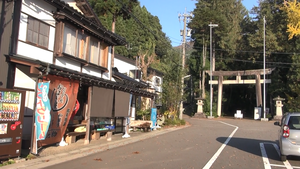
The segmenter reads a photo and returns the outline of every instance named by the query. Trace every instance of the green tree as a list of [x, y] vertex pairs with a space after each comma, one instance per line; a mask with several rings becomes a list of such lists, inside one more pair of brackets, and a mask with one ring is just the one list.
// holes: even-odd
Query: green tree
[[179, 105], [181, 98], [182, 100], [181, 93], [181, 87], [182, 67], [180, 66], [181, 60], [180, 52], [179, 54], [176, 50], [169, 50], [168, 54], [163, 58], [161, 59], [159, 64], [156, 63], [154, 66], [159, 70], [160, 70], [164, 72], [163, 85], [163, 91], [162, 95], [163, 109], [169, 113], [171, 115], [176, 115], [178, 118], [178, 113], [179, 109], [178, 105]]
[[[126, 57], [134, 59], [139, 56], [140, 64], [144, 75], [145, 81], [147, 76], [147, 67], [153, 67], [163, 72], [164, 72], [163, 91], [163, 106], [165, 110], [171, 110], [177, 112], [179, 101], [181, 99], [180, 90], [180, 81], [177, 81], [181, 76], [181, 67], [175, 64], [179, 63], [178, 59], [180, 59], [179, 53], [174, 51], [172, 48], [170, 40], [163, 31], [158, 17], [150, 14], [145, 6], [141, 7], [138, 1], [124, 0], [107, 0], [103, 1], [97, 0], [89, 0], [92, 7], [100, 19], [103, 25], [109, 29], [112, 29], [113, 21], [115, 21], [115, 33], [125, 38], [129, 45], [125, 46], [119, 46], [115, 47], [115, 52]], [[174, 60], [174, 64], [169, 65], [170, 59]], [[168, 84], [177, 89], [175, 90], [170, 88], [167, 84]], [[176, 73], [172, 71], [170, 71], [175, 69]]]
[[298, 112], [300, 111], [300, 107], [299, 103], [300, 99], [300, 82], [299, 84], [300, 78], [300, 57], [299, 55], [295, 55], [291, 58], [293, 59], [293, 64], [291, 67], [291, 71], [288, 76], [289, 87], [291, 91], [286, 95], [287, 97], [287, 105], [286, 107], [287, 111], [292, 112]]
[[115, 32], [115, 24], [118, 17], [122, 17], [125, 20], [130, 18], [131, 17], [130, 13], [131, 13], [133, 8], [139, 4], [137, 0], [88, 0], [92, 7], [95, 12], [107, 28], [111, 28], [112, 32]]

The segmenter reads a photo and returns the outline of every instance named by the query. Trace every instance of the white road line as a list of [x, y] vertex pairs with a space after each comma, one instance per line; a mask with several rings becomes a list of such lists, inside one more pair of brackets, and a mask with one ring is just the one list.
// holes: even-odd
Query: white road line
[[[262, 155], [264, 152], [266, 156], [265, 157], [267, 157], [266, 150], [265, 152], [264, 144], [269, 144], [273, 145], [273, 146], [277, 152], [277, 153], [280, 158], [280, 152], [279, 148], [277, 144], [273, 143], [263, 142], [265, 143], [260, 143]], [[288, 160], [287, 160], [283, 162], [284, 166], [288, 169], [293, 169], [293, 168], [289, 162]], [[270, 163], [268, 164], [274, 166], [274, 164], [270, 164]], [[263, 160], [264, 160], [264, 154], [263, 156]], [[268, 158], [267, 161], [269, 162]], [[262, 148], [263, 145], [263, 150]], [[280, 166], [279, 164], [278, 166]], [[264, 162], [265, 164], [265, 161]]]
[[274, 164], [270, 164], [270, 166], [275, 167], [280, 167], [285, 168], [285, 165], [280, 165]]
[[212, 165], [214, 162], [218, 157], [221, 153], [232, 137], [238, 129], [238, 127], [224, 122], [220, 122], [222, 123], [230, 126], [235, 127], [235, 129], [227, 139], [218, 150], [208, 162], [203, 168], [204, 169], [209, 169]]
[[[286, 168], [286, 166], [284, 165], [270, 164], [271, 166], [278, 167]], [[300, 169], [300, 167], [298, 167], [292, 166], [293, 169]]]
[[264, 168], [267, 169], [271, 169], [271, 168], [268, 157], [267, 156], [266, 149], [265, 151], [264, 143], [260, 143], [260, 147], [263, 161], [264, 164]]
[[[289, 169], [293, 169], [293, 168], [289, 162], [288, 160], [287, 160], [283, 162], [286, 168]], [[273, 143], [268, 143], [271, 144], [272, 144], [276, 150], [280, 158], [280, 151], [278, 145]]]

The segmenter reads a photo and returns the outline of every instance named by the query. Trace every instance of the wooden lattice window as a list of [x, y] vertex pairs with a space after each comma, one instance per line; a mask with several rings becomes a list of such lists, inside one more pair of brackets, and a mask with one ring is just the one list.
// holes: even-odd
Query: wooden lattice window
[[26, 41], [30, 43], [34, 44], [41, 47], [48, 48], [49, 42], [49, 38], [50, 26], [34, 18], [29, 16], [28, 18], [27, 33]]

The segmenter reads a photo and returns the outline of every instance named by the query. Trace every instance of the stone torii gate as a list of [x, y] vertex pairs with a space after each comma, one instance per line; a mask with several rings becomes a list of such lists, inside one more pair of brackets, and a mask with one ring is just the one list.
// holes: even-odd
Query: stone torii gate
[[[256, 84], [256, 97], [257, 107], [262, 105], [262, 93], [261, 84], [264, 83], [264, 79], [261, 79], [261, 75], [263, 75], [264, 73], [264, 69], [256, 69], [258, 70], [254, 70], [234, 71], [212, 71], [212, 76], [218, 76], [218, 80], [212, 80], [212, 83], [209, 79], [209, 84], [215, 85], [218, 84], [218, 97], [217, 110], [217, 114], [220, 118], [221, 114], [222, 94], [223, 89], [223, 85], [230, 84]], [[234, 80], [223, 80], [224, 75], [225, 76], [234, 76], [237, 78]], [[255, 79], [244, 79], [240, 78], [243, 76], [255, 76]], [[270, 69], [265, 69], [265, 74], [270, 74], [271, 74], [274, 69], [268, 68]], [[266, 78], [265, 83], [271, 83], [271, 79], [267, 79]], [[210, 75], [210, 71], [206, 71], [206, 73]]]

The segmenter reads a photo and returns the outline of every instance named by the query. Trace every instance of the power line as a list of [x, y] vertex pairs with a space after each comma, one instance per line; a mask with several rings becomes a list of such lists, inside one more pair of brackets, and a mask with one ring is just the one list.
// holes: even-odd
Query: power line
[[[162, 39], [157, 37], [157, 35], [151, 30], [142, 23], [133, 13], [128, 10], [122, 2], [119, 1], [121, 0], [116, 0], [122, 5], [122, 9], [126, 12], [129, 13], [138, 24], [149, 31], [157, 40], [160, 40], [160, 41], [165, 43], [165, 41], [162, 41]], [[263, 54], [263, 52], [257, 51], [238, 50], [220, 49], [214, 49], [217, 51], [227, 51], [225, 52], [233, 51], [239, 53], [250, 53]], [[289, 55], [300, 55], [300, 53], [282, 52], [268, 52], [266, 53], [272, 54]], [[299, 64], [295, 63], [291, 63], [277, 62], [265, 62], [268, 64], [286, 65], [300, 65], [300, 62]], [[252, 62], [253, 64], [253, 61], [246, 60], [234, 59], [230, 59], [233, 61], [248, 62]], [[195, 47], [195, 46], [192, 48], [197, 49], [204, 49], [201, 47]], [[257, 63], [261, 63], [263, 61], [254, 61]], [[215, 59], [219, 59], [221, 58], [217, 58]], [[225, 59], [223, 60], [227, 60], [229, 59]], [[180, 43], [179, 43], [177, 44], [182, 44]], [[179, 50], [178, 53], [180, 53]], [[209, 49], [208, 47], [207, 49]]]
[[[263, 54], [263, 52], [257, 51], [253, 51], [241, 50], [237, 50], [221, 49], [219, 48], [218, 50], [218, 48], [214, 50], [219, 51], [231, 52], [229, 51], [233, 52], [231, 51], [238, 53], [250, 53]], [[267, 52], [265, 53], [272, 54], [287, 55], [300, 55], [300, 53], [286, 52]], [[193, 49], [203, 49], [203, 47], [195, 47], [194, 45]], [[208, 46], [207, 49], [210, 49]]]
[[[268, 62], [266, 61], [265, 63], [270, 65], [273, 66], [280, 68], [291, 68], [291, 66], [295, 66], [299, 67], [298, 66], [300, 67], [300, 63], [296, 63], [280, 62]], [[240, 62], [249, 63], [262, 65], [263, 63], [263, 61], [252, 61], [248, 60], [236, 59], [226, 58], [228, 59], [216, 58], [216, 60], [220, 60], [231, 61]], [[288, 66], [289, 64], [290, 66]], [[287, 66], [284, 66], [285, 65]]]

